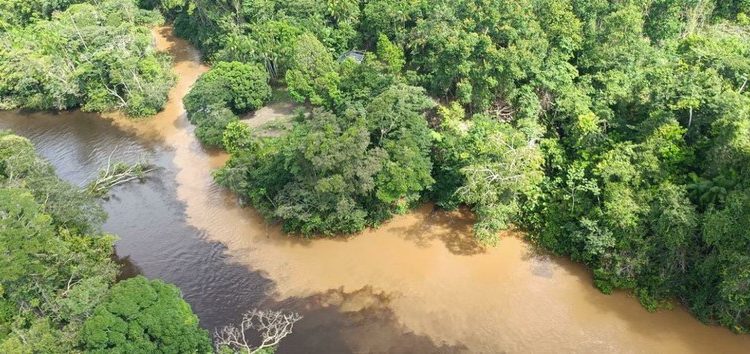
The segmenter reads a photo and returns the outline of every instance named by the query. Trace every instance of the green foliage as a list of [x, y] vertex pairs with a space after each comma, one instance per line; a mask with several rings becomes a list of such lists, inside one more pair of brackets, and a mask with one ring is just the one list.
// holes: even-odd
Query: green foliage
[[729, 195], [724, 206], [720, 208], [712, 208], [707, 211], [703, 226], [703, 238], [707, 245], [711, 246], [705, 261], [700, 264], [696, 281], [708, 282], [715, 291], [711, 292], [702, 292], [698, 298], [691, 301], [690, 305], [698, 314], [705, 318], [716, 318], [718, 322], [739, 332], [748, 332], [750, 328], [750, 294], [747, 290], [750, 285], [750, 256], [747, 252], [750, 247], [750, 238], [747, 231], [750, 218], [750, 190], [739, 190]]
[[17, 136], [0, 132], [0, 181], [10, 187], [26, 188], [31, 192], [38, 203], [42, 204], [45, 213], [53, 217], [55, 225], [83, 233], [95, 231], [104, 220], [105, 214], [98, 204], [85, 192], [59, 179], [55, 174], [51, 165], [37, 156], [32, 145], [27, 139]]
[[237, 120], [236, 114], [241, 114], [259, 108], [271, 98], [271, 89], [268, 83], [268, 75], [264, 69], [258, 65], [235, 62], [219, 62], [208, 72], [200, 77], [184, 100], [185, 107], [188, 114], [188, 120], [196, 126], [196, 134], [203, 143], [209, 146], [223, 146], [222, 138], [226, 127], [231, 123]]
[[64, 11], [55, 13], [51, 18], [39, 20], [24, 27], [14, 27], [0, 38], [0, 92], [0, 107], [8, 109], [17, 107], [38, 110], [61, 110], [79, 107], [86, 111], [106, 111], [121, 109], [132, 116], [152, 115], [162, 109], [167, 100], [167, 93], [173, 82], [169, 57], [155, 52], [151, 34], [146, 26], [160, 22], [161, 18], [157, 13], [138, 9], [134, 0], [124, 1], [106, 1], [95, 5], [86, 3], [72, 5]]
[[[141, 277], [110, 289], [115, 280], [117, 266], [111, 258], [115, 237], [100, 233], [100, 226], [104, 219], [103, 211], [91, 196], [59, 179], [50, 165], [37, 156], [32, 145], [27, 139], [0, 132], [0, 255], [0, 324], [0, 353], [65, 353], [100, 349], [89, 333], [109, 330], [95, 323], [100, 313], [111, 308], [129, 308], [123, 298], [151, 299], [146, 295], [158, 294], [158, 299], [136, 319], [132, 312], [120, 319], [119, 325], [131, 330], [128, 334], [135, 335], [138, 329], [148, 328], [147, 334], [153, 338], [161, 337], [158, 344], [143, 348], [177, 352], [210, 352], [210, 343], [204, 331], [197, 329], [197, 319], [175, 288], [159, 282], [149, 283]], [[112, 345], [110, 349], [128, 352], [132, 351]]]
[[[582, 50], [575, 60], [581, 73], [574, 90], [561, 92], [556, 106], [546, 111], [547, 139], [554, 142], [555, 149], [546, 151], [545, 175], [539, 200], [524, 212], [524, 223], [537, 243], [588, 264], [594, 271], [595, 284], [606, 293], [618, 288], [632, 289], [648, 310], [668, 306], [671, 299], [680, 300], [704, 321], [716, 321], [738, 332], [748, 332], [748, 311], [743, 273], [736, 266], [744, 264], [748, 249], [739, 234], [730, 235], [728, 224], [743, 228], [740, 215], [744, 208], [742, 183], [749, 181], [746, 165], [750, 152], [747, 145], [748, 97], [743, 88], [748, 63], [747, 31], [729, 24], [699, 25], [711, 16], [709, 8], [690, 1], [656, 1], [647, 19], [638, 3], [601, 5], [577, 0], [575, 7], [586, 29]], [[730, 281], [724, 274], [736, 274]]]
[[400, 42], [406, 40], [409, 29], [406, 24], [419, 19], [420, 7], [427, 2], [420, 0], [411, 0], [407, 1], [391, 0], [375, 0], [366, 2], [363, 12], [362, 28], [363, 36], [369, 41], [374, 42], [381, 34]]
[[344, 60], [339, 66], [340, 83], [337, 88], [341, 93], [342, 101], [347, 103], [341, 106], [350, 106], [357, 105], [366, 106], [376, 96], [391, 86], [405, 82], [398, 72], [394, 72], [389, 64], [380, 58], [370, 53], [366, 53], [362, 62], [358, 64], [357, 62], [351, 59]]
[[750, 14], [750, 1], [746, 0], [727, 0], [725, 1], [716, 1], [716, 13], [718, 16], [730, 19], [740, 19], [744, 16], [745, 17]]
[[289, 90], [289, 94], [296, 100], [300, 102], [308, 101], [314, 105], [332, 108], [340, 103], [340, 94], [338, 87], [340, 79], [337, 70], [336, 63], [327, 48], [314, 36], [310, 34], [305, 34], [299, 37], [292, 51], [289, 62], [289, 68], [286, 73], [285, 80]]
[[199, 140], [208, 146], [215, 147], [222, 147], [224, 132], [228, 125], [239, 120], [231, 110], [221, 105], [211, 105], [191, 114], [191, 120], [196, 126], [195, 133]]
[[378, 38], [377, 45], [377, 55], [380, 60], [386, 63], [391, 72], [400, 73], [405, 64], [404, 51], [392, 43], [386, 36], [381, 34]]
[[16, 27], [22, 27], [39, 20], [49, 19], [53, 12], [63, 10], [72, 4], [84, 2], [82, 0], [2, 0], [0, 3], [0, 33], [11, 30]]
[[521, 210], [520, 205], [534, 197], [543, 177], [542, 165], [543, 157], [533, 138], [528, 136], [510, 124], [496, 121], [484, 115], [477, 115], [469, 121], [464, 120], [464, 112], [455, 104], [451, 107], [444, 107], [439, 111], [442, 119], [437, 146], [441, 152], [437, 159], [436, 178], [442, 182], [435, 197], [440, 205], [452, 207], [461, 203], [471, 205], [478, 219], [474, 227], [475, 238], [481, 243], [487, 245], [497, 244], [498, 232], [508, 228], [511, 222], [518, 222]]
[[113, 236], [103, 235], [97, 231], [103, 219], [103, 212], [91, 198], [76, 188], [58, 179], [50, 166], [36, 155], [29, 141], [20, 137], [3, 133], [0, 137], [0, 227], [0, 251], [4, 256], [0, 261], [0, 313], [0, 352], [68, 352], [77, 346], [75, 331], [91, 312], [114, 279], [116, 268], [110, 257], [114, 240]]
[[96, 308], [93, 315], [86, 320], [82, 327], [81, 338], [85, 350], [89, 352], [104, 352], [127, 353], [139, 352], [188, 353], [207, 353], [212, 351], [210, 340], [206, 331], [198, 327], [198, 318], [192, 312], [189, 305], [182, 299], [179, 290], [175, 287], [158, 280], [148, 280], [139, 276], [121, 282], [113, 286], [108, 295]]
[[378, 149], [369, 149], [370, 142], [364, 120], [360, 117], [350, 117], [355, 121], [347, 124], [331, 113], [319, 111], [312, 114], [310, 123], [295, 129], [290, 135], [289, 148], [284, 154], [285, 162], [290, 165], [290, 176], [280, 178], [289, 181], [272, 199], [275, 203], [274, 216], [283, 220], [286, 230], [307, 234], [324, 233], [328, 234], [356, 232], [362, 230], [370, 219], [368, 213], [363, 204], [374, 188], [375, 175], [382, 169], [382, 152]]
[[21, 353], [25, 354], [40, 353], [47, 353], [62, 354], [72, 352], [75, 341], [72, 335], [64, 332], [53, 327], [48, 319], [40, 319], [35, 321], [29, 327], [20, 330], [16, 329], [15, 333], [10, 336], [4, 341], [0, 342], [0, 351], [8, 353]]
[[237, 154], [246, 150], [252, 150], [256, 148], [251, 129], [248, 125], [238, 121], [232, 121], [226, 127], [222, 139], [223, 147], [231, 154]]
[[212, 55], [213, 61], [237, 61], [249, 63], [261, 63], [273, 79], [283, 78], [288, 66], [290, 54], [298, 38], [304, 31], [300, 28], [286, 21], [280, 20], [270, 20], [250, 25], [249, 33], [238, 34], [234, 33], [228, 34], [225, 45]]
[[256, 62], [264, 64], [272, 77], [284, 77], [288, 55], [298, 36], [308, 30], [327, 47], [332, 48], [338, 53], [352, 48], [358, 36], [357, 30], [360, 16], [360, 1], [354, 0], [316, 2], [305, 0], [253, 0], [226, 4], [221, 2], [198, 0], [189, 0], [174, 21], [177, 34], [189, 39], [211, 59]]
[[[444, 209], [468, 205], [476, 214], [475, 239], [486, 246], [498, 242], [498, 232], [513, 225], [526, 230], [532, 242], [586, 264], [593, 270], [595, 284], [604, 292], [630, 289], [650, 311], [679, 300], [705, 321], [718, 322], [738, 332], [749, 332], [747, 268], [750, 247], [743, 243], [750, 176], [750, 36], [748, 28], [749, 1], [649, 0], [627, 1], [580, 0], [334, 1], [246, 1], [235, 7], [190, 0], [176, 25], [215, 60], [233, 60], [264, 65], [272, 78], [283, 80], [293, 98], [314, 107], [311, 117], [298, 117], [289, 135], [260, 139], [231, 118], [209, 120], [233, 158], [215, 177], [272, 218], [280, 219], [287, 230], [304, 234], [356, 232], [410, 206], [426, 195]], [[351, 49], [365, 51], [362, 61], [333, 59]], [[432, 115], [429, 102], [415, 85], [444, 104]], [[216, 87], [208, 97], [225, 103], [233, 96]]]
[[261, 107], [271, 97], [271, 90], [268, 84], [269, 76], [263, 68], [257, 65], [234, 62], [218, 62], [196, 82], [193, 89], [185, 99], [186, 108], [189, 112], [196, 111], [198, 106], [207, 106], [213, 104], [223, 103], [235, 113], [240, 114], [255, 110]]
[[350, 109], [339, 115], [318, 108], [308, 117], [296, 123], [291, 133], [282, 137], [251, 139], [247, 133], [226, 131], [226, 141], [240, 141], [246, 148], [235, 152], [230, 161], [216, 176], [218, 181], [239, 193], [269, 216], [280, 219], [286, 230], [307, 235], [317, 234], [352, 233], [379, 222], [391, 214], [408, 208], [433, 181], [430, 175], [431, 164], [428, 156], [431, 147], [430, 134], [423, 113], [433, 105], [420, 88], [399, 85], [391, 87], [375, 98], [365, 111]]
[[426, 97], [423, 89], [404, 85], [397, 85], [389, 88], [372, 100], [366, 108], [367, 123], [373, 144], [382, 149], [388, 155], [381, 170], [376, 177], [375, 192], [377, 199], [386, 204], [396, 205], [400, 210], [404, 211], [420, 198], [422, 192], [435, 182], [431, 176], [432, 163], [429, 155], [432, 143], [430, 131], [422, 113], [434, 106], [433, 101]]

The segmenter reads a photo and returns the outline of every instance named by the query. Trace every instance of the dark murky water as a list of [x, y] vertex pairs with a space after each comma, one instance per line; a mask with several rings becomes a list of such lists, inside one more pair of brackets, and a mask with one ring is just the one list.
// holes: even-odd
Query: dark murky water
[[89, 181], [108, 160], [131, 162], [145, 159], [159, 167], [144, 183], [131, 183], [114, 189], [103, 205], [109, 216], [103, 227], [105, 231], [121, 236], [116, 245], [116, 254], [119, 262], [123, 263], [123, 276], [143, 274], [151, 278], [158, 278], [178, 285], [200, 319], [203, 326], [211, 329], [242, 317], [237, 312], [251, 308], [264, 298], [272, 283], [257, 272], [249, 271], [246, 267], [231, 263], [225, 253], [226, 248], [220, 243], [207, 241], [203, 232], [185, 223], [185, 206], [177, 200], [172, 150], [159, 142], [141, 139], [118, 128], [111, 122], [95, 115], [78, 112], [68, 112], [57, 114], [38, 113], [26, 114], [0, 111], [0, 130], [8, 129], [31, 140], [40, 154], [54, 165], [60, 177], [76, 185], [82, 185]]
[[104, 205], [110, 216], [104, 230], [120, 235], [115, 251], [128, 274], [141, 273], [151, 278], [160, 278], [178, 285], [207, 330], [237, 321], [243, 312], [255, 307], [292, 309], [306, 316], [279, 348], [280, 353], [440, 353], [463, 352], [496, 353], [602, 352], [631, 353], [748, 353], [750, 336], [738, 336], [722, 328], [703, 325], [681, 308], [649, 314], [628, 294], [603, 295], [592, 287], [591, 274], [578, 264], [539, 253], [517, 237], [506, 235], [498, 248], [483, 250], [471, 242], [471, 214], [439, 212], [427, 206], [350, 239], [301, 240], [284, 236], [277, 227], [265, 223], [253, 210], [239, 208], [234, 197], [214, 184], [209, 173], [225, 161], [226, 155], [205, 151], [195, 139], [180, 100], [206, 67], [199, 62], [199, 53], [183, 41], [173, 37], [168, 27], [153, 31], [159, 48], [173, 54], [179, 79], [163, 112], [144, 122], [132, 122], [112, 114], [105, 118], [78, 112], [56, 114], [0, 112], [0, 129], [9, 129], [32, 140], [41, 154], [55, 165], [60, 176], [74, 184], [83, 184], [109, 159], [131, 161], [144, 158], [161, 167], [145, 184], [135, 183], [116, 188]]

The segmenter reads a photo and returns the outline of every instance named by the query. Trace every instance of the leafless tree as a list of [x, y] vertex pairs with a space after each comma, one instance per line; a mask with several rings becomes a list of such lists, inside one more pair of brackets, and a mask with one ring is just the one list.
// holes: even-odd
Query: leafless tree
[[[264, 349], [271, 348], [279, 344], [283, 338], [292, 333], [293, 325], [303, 317], [299, 314], [294, 312], [289, 313], [285, 313], [281, 311], [254, 309], [245, 313], [239, 326], [232, 325], [223, 327], [215, 332], [215, 344], [218, 352], [223, 347], [228, 347], [237, 352], [249, 354], [258, 353]], [[249, 330], [253, 330], [259, 333], [261, 338], [261, 343], [257, 346], [250, 343], [246, 335]]]
[[490, 108], [488, 109], [488, 113], [495, 116], [499, 121], [504, 122], [508, 122], [512, 121], [514, 117], [515, 111], [509, 102], [499, 97], [492, 103]]

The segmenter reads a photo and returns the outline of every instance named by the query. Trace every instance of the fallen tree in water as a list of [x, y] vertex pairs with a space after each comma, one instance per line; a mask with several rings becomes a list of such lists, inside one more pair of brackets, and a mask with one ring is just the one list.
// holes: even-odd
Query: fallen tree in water
[[[215, 331], [215, 346], [218, 353], [230, 352], [252, 354], [273, 353], [283, 338], [291, 334], [294, 324], [298, 321], [302, 319], [301, 315], [295, 312], [286, 313], [281, 311], [254, 309], [245, 313], [239, 326], [229, 325]], [[257, 346], [251, 343], [247, 335], [252, 330], [256, 331], [260, 338], [261, 342]]]
[[106, 167], [99, 172], [99, 176], [88, 184], [86, 189], [92, 196], [102, 197], [106, 195], [113, 187], [136, 180], [143, 181], [147, 174], [156, 170], [155, 166], [147, 162], [139, 162], [132, 164], [121, 162], [111, 163], [111, 155]]

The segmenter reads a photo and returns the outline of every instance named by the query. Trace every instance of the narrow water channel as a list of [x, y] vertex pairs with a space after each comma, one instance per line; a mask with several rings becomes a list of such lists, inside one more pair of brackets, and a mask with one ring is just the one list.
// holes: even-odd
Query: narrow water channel
[[649, 314], [628, 294], [603, 295], [592, 286], [591, 275], [579, 265], [538, 252], [514, 235], [505, 235], [499, 247], [484, 251], [470, 241], [471, 216], [463, 212], [444, 213], [428, 206], [392, 220], [380, 228], [349, 239], [300, 240], [284, 236], [276, 226], [269, 225], [252, 210], [238, 207], [235, 197], [213, 184], [210, 173], [227, 159], [224, 154], [204, 150], [195, 139], [184, 115], [181, 98], [206, 67], [200, 64], [199, 53], [183, 41], [172, 36], [169, 27], [153, 31], [159, 48], [173, 54], [179, 79], [165, 111], [146, 121], [133, 122], [113, 114], [105, 117], [75, 112], [57, 114], [0, 112], [0, 129], [9, 129], [32, 140], [41, 154], [55, 165], [62, 177], [78, 185], [90, 177], [112, 155], [117, 159], [147, 158], [161, 168], [145, 183], [118, 187], [104, 204], [109, 216], [105, 229], [120, 236], [115, 250], [129, 273], [140, 273], [177, 284], [208, 330], [236, 321], [247, 310], [255, 306], [296, 310], [306, 316], [281, 346], [279, 353], [391, 352], [402, 353], [469, 352], [487, 353], [570, 352], [747, 353], [750, 349], [750, 336], [735, 335], [726, 329], [703, 325], [681, 308]]

